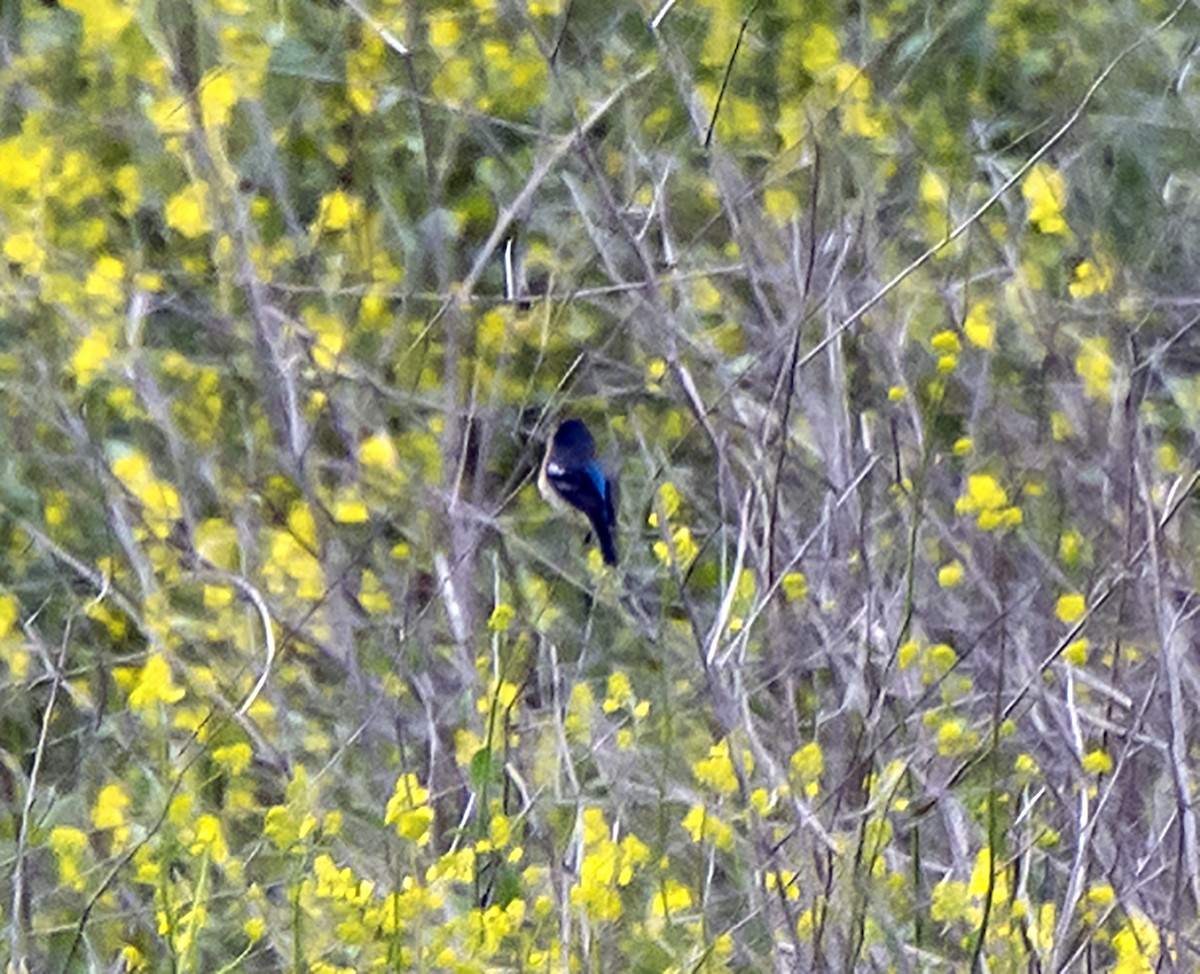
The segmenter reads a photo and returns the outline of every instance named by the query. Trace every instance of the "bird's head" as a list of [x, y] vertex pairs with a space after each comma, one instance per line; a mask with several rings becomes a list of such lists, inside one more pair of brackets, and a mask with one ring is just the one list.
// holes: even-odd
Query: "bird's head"
[[585, 424], [579, 419], [572, 418], [564, 421], [557, 427], [552, 438], [552, 444], [555, 452], [561, 451], [563, 455], [580, 459], [593, 457], [595, 449], [594, 438]]

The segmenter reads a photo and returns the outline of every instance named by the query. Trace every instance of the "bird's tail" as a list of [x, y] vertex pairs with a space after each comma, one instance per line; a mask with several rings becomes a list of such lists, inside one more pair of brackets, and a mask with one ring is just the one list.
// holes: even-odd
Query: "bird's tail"
[[602, 556], [606, 564], [614, 567], [618, 562], [618, 555], [612, 531], [609, 525], [601, 523], [596, 525], [596, 533]]

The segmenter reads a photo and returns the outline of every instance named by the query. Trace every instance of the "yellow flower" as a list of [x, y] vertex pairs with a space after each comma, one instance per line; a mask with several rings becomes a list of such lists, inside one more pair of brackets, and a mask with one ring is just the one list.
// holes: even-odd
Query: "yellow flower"
[[788, 900], [798, 900], [800, 896], [800, 887], [796, 880], [796, 872], [789, 870], [777, 871], [767, 871], [764, 877], [765, 881], [765, 887], [769, 893], [778, 890], [783, 890]]
[[346, 230], [363, 217], [363, 202], [357, 197], [346, 193], [342, 189], [337, 189], [322, 198], [318, 215], [310, 230], [316, 235], [323, 231], [336, 232]]
[[1022, 184], [1022, 193], [1030, 206], [1028, 221], [1044, 234], [1067, 234], [1069, 229], [1062, 212], [1067, 201], [1067, 187], [1065, 177], [1058, 171], [1046, 163], [1038, 163], [1027, 174]]
[[95, 298], [100, 306], [110, 309], [117, 307], [123, 300], [124, 293], [123, 282], [125, 274], [125, 265], [119, 259], [105, 255], [98, 259], [86, 278], [84, 290], [89, 297]]
[[290, 508], [287, 521], [289, 529], [299, 542], [310, 549], [316, 549], [317, 543], [316, 522], [311, 510], [305, 502], [298, 500]]
[[594, 695], [589, 685], [581, 682], [574, 685], [570, 694], [564, 726], [569, 740], [585, 744], [590, 743], [593, 712], [595, 702]]
[[701, 313], [712, 313], [718, 311], [721, 305], [722, 299], [721, 293], [708, 278], [696, 278], [692, 285], [692, 298], [695, 309]]
[[942, 642], [928, 647], [922, 655], [921, 665], [924, 682], [931, 683], [945, 675], [956, 665], [958, 658], [954, 648]]
[[947, 756], [954, 756], [969, 753], [976, 746], [978, 739], [976, 732], [969, 730], [959, 719], [948, 719], [939, 726], [937, 736], [937, 748], [940, 755]]
[[964, 334], [970, 343], [982, 349], [989, 350], [994, 349], [995, 339], [995, 327], [992, 320], [992, 312], [991, 301], [981, 301], [974, 304], [969, 311], [963, 326]]
[[359, 461], [363, 466], [386, 472], [393, 472], [398, 467], [398, 455], [392, 440], [386, 433], [380, 432], [369, 437], [359, 446]]
[[673, 914], [678, 913], [691, 907], [693, 900], [689, 889], [676, 881], [668, 879], [652, 899], [650, 906], [650, 914], [652, 918], [663, 919]]
[[661, 392], [661, 387], [660, 383], [667, 371], [667, 363], [662, 358], [654, 358], [647, 363], [645, 373], [645, 382], [647, 390], [653, 392]]
[[91, 816], [93, 825], [100, 830], [113, 830], [115, 836], [121, 834], [128, 835], [125, 812], [131, 802], [121, 783], [113, 783], [102, 788], [97, 797]]
[[1180, 472], [1181, 466], [1178, 451], [1172, 443], [1162, 443], [1156, 448], [1155, 455], [1157, 464], [1161, 472], [1168, 474], [1175, 474]]
[[496, 850], [506, 847], [511, 840], [511, 825], [508, 817], [501, 814], [496, 814], [489, 823], [489, 839]]
[[80, 860], [88, 845], [88, 837], [84, 832], [76, 828], [64, 826], [59, 826], [52, 829], [49, 836], [49, 846], [58, 860], [60, 883], [77, 891], [84, 889], [84, 882], [80, 869]]
[[92, 382], [98, 372], [102, 370], [113, 352], [112, 342], [108, 335], [99, 327], [93, 327], [80, 343], [72, 357], [70, 369], [80, 387], [86, 387]]
[[1094, 749], [1083, 756], [1081, 764], [1085, 772], [1091, 775], [1098, 775], [1110, 773], [1113, 767], [1112, 758], [1102, 749]]
[[590, 807], [584, 810], [582, 817], [584, 854], [579, 873], [579, 880], [570, 890], [569, 897], [572, 905], [586, 911], [594, 921], [614, 921], [622, 915], [622, 904], [617, 888], [627, 885], [632, 880], [635, 867], [648, 859], [649, 851], [635, 836], [630, 835], [619, 845], [613, 841], [601, 808]]
[[196, 182], [189, 185], [172, 196], [166, 206], [166, 219], [168, 226], [189, 238], [197, 238], [212, 230], [208, 212], [208, 186], [203, 182]]
[[1095, 260], [1085, 260], [1076, 266], [1073, 279], [1068, 288], [1071, 295], [1076, 298], [1084, 298], [1092, 295], [1105, 293], [1111, 289], [1114, 274], [1112, 264], [1103, 257]]
[[384, 824], [395, 824], [397, 833], [400, 837], [413, 842], [419, 846], [427, 845], [430, 840], [434, 816], [433, 808], [427, 804], [429, 796], [427, 789], [421, 787], [415, 775], [409, 772], [399, 775], [392, 797], [388, 801]]
[[589, 807], [584, 809], [582, 818], [583, 832], [583, 838], [585, 845], [594, 845], [602, 842], [608, 838], [610, 831], [604, 815], [603, 809], [596, 807]]
[[960, 561], [955, 560], [939, 568], [938, 574], [938, 582], [940, 587], [945, 588], [953, 588], [960, 584], [964, 575], [964, 567]]
[[996, 905], [1005, 903], [1008, 898], [1007, 874], [1001, 869], [994, 870], [991, 849], [985, 847], [978, 852], [967, 890], [971, 896], [980, 901], [987, 895], [990, 886], [992, 901]]
[[681, 569], [690, 565], [699, 552], [699, 547], [693, 538], [689, 528], [685, 526], [681, 526], [672, 533], [671, 544], [661, 541], [655, 542], [653, 549], [656, 555], [664, 565], [669, 566], [673, 563], [677, 563]]
[[949, 189], [945, 180], [937, 173], [931, 170], [927, 170], [922, 173], [919, 183], [918, 192], [922, 202], [942, 209], [949, 200]]
[[1023, 777], [1031, 777], [1041, 772], [1035, 759], [1030, 755], [1026, 753], [1022, 753], [1014, 760], [1014, 771], [1019, 775]]
[[0, 597], [0, 639], [9, 635], [13, 630], [19, 614], [19, 603], [15, 596], [7, 594]]
[[779, 227], [786, 227], [802, 208], [794, 193], [784, 189], [769, 189], [763, 192], [763, 208], [768, 217]]
[[[520, 689], [519, 685], [515, 684], [510, 681], [499, 681], [498, 683], [494, 683], [490, 689], [489, 696], [493, 697], [497, 706], [503, 710], [509, 710], [517, 701]], [[480, 709], [481, 713], [486, 713], [490, 706], [485, 703]]]
[[658, 488], [658, 503], [655, 510], [651, 512], [648, 518], [648, 524], [652, 527], [657, 527], [659, 523], [657, 510], [661, 510], [669, 521], [678, 512], [681, 500], [679, 492], [673, 483], [666, 481]]
[[1067, 529], [1062, 535], [1059, 542], [1058, 551], [1059, 556], [1066, 566], [1073, 567], [1078, 563], [1083, 552], [1085, 543], [1082, 534], [1074, 529]]
[[98, 51], [110, 48], [135, 17], [135, 6], [125, 0], [63, 0], [63, 6], [76, 12], [81, 18], [83, 45], [86, 50]]
[[53, 160], [53, 154], [48, 144], [48, 139], [36, 137], [32, 135], [16, 135], [0, 143], [0, 184], [12, 191], [32, 190], [42, 183]]
[[[697, 780], [702, 784], [710, 787], [719, 794], [731, 795], [737, 791], [738, 781], [730, 756], [728, 739], [724, 739], [709, 749], [709, 757], [697, 761], [693, 767], [693, 771]], [[747, 754], [747, 771], [751, 763]]]
[[636, 701], [628, 675], [620, 670], [615, 670], [609, 677], [607, 683], [607, 695], [602, 705], [604, 713], [612, 713], [624, 708], [632, 702]]
[[967, 883], [946, 877], [934, 886], [931, 900], [930, 915], [936, 921], [948, 924], [967, 918], [969, 899]]
[[179, 702], [185, 695], [185, 689], [174, 684], [168, 663], [161, 654], [157, 653], [150, 657], [138, 673], [134, 686], [129, 695], [129, 704], [132, 709], [153, 725], [157, 721], [159, 704], [173, 704]]
[[1008, 503], [1007, 494], [994, 477], [988, 474], [969, 475], [966, 493], [956, 501], [956, 511], [960, 513], [971, 513], [999, 509]]
[[428, 24], [428, 35], [430, 46], [444, 51], [452, 48], [458, 43], [461, 33], [458, 21], [455, 15], [449, 12], [443, 12], [431, 17]]
[[250, 763], [252, 756], [252, 751], [249, 745], [243, 742], [216, 748], [212, 754], [213, 759], [216, 764], [232, 774], [240, 774]]
[[1086, 610], [1086, 599], [1081, 593], [1069, 593], [1059, 597], [1056, 603], [1055, 614], [1060, 621], [1067, 624], [1072, 624], [1082, 617]]
[[45, 264], [46, 253], [33, 233], [27, 231], [12, 234], [5, 240], [3, 251], [5, 257], [11, 262], [22, 266], [25, 273], [35, 275], [41, 272]]
[[968, 477], [966, 491], [956, 500], [955, 509], [958, 514], [975, 514], [977, 518], [977, 525], [981, 530], [990, 531], [999, 528], [1016, 526], [1022, 522], [1022, 514], [1019, 508], [1009, 505], [1007, 493], [991, 474], [973, 474]]
[[199, 94], [202, 122], [205, 128], [227, 127], [232, 113], [232, 108], [238, 99], [233, 77], [224, 67], [211, 69], [201, 80]]
[[709, 809], [702, 805], [693, 805], [680, 824], [690, 834], [692, 842], [699, 843], [705, 840], [709, 841], [717, 848], [727, 850], [731, 849], [733, 844], [733, 831], [731, 826]]
[[802, 572], [791, 572], [783, 576], [781, 585], [786, 601], [792, 602], [804, 599], [808, 592], [807, 580]]
[[316, 340], [312, 346], [312, 359], [319, 367], [328, 371], [335, 371], [340, 357], [345, 348], [346, 336], [342, 323], [335, 315], [315, 314], [306, 314], [305, 319], [315, 333]]
[[500, 603], [493, 610], [488, 622], [489, 631], [500, 633], [508, 631], [515, 616], [515, 609], [507, 603]]
[[823, 772], [823, 752], [818, 742], [810, 742], [797, 750], [792, 754], [789, 764], [790, 774], [804, 786], [817, 781]]
[[227, 607], [233, 603], [235, 595], [233, 589], [227, 586], [205, 585], [203, 589], [203, 604], [206, 609], [219, 609]]
[[442, 880], [463, 883], [468, 883], [474, 880], [476, 873], [477, 856], [473, 847], [468, 847], [445, 853], [438, 861], [426, 871], [425, 877], [428, 882], [432, 883]]
[[194, 831], [195, 839], [189, 849], [191, 855], [198, 856], [206, 852], [210, 854], [213, 860], [218, 863], [224, 863], [228, 858], [228, 849], [226, 845], [220, 820], [215, 815], [207, 814], [199, 817], [196, 822]]
[[1083, 339], [1075, 361], [1075, 371], [1083, 380], [1085, 393], [1089, 398], [1107, 401], [1110, 397], [1115, 371], [1115, 365], [1110, 353], [1108, 340], [1103, 337]]
[[333, 517], [336, 522], [344, 524], [361, 524], [369, 521], [370, 515], [357, 487], [353, 485], [347, 485], [338, 489], [335, 495], [332, 506]]
[[840, 59], [840, 44], [837, 36], [831, 28], [823, 24], [815, 24], [809, 29], [800, 49], [800, 62], [805, 71], [814, 75], [833, 67]]
[[943, 330], [934, 335], [930, 342], [931, 348], [935, 351], [945, 354], [956, 354], [961, 352], [961, 342], [957, 334], [952, 330]]
[[1135, 909], [1131, 909], [1125, 926], [1112, 936], [1112, 946], [1117, 958], [1116, 964], [1111, 970], [1116, 974], [1150, 974], [1159, 969], [1157, 965], [1161, 949], [1161, 937], [1155, 925], [1144, 915]]
[[1074, 641], [1065, 648], [1063, 656], [1066, 661], [1076, 666], [1083, 666], [1087, 661], [1089, 645], [1090, 645], [1088, 638], [1081, 638]]

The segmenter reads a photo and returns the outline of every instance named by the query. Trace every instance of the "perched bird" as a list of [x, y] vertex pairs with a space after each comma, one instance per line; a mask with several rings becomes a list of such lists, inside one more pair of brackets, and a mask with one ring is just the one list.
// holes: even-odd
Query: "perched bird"
[[568, 504], [587, 516], [596, 535], [604, 561], [614, 566], [618, 559], [614, 536], [616, 531], [616, 511], [615, 486], [596, 458], [594, 437], [580, 419], [567, 419], [558, 426], [551, 438], [539, 473], [538, 484], [540, 493], [553, 506], [562, 510]]

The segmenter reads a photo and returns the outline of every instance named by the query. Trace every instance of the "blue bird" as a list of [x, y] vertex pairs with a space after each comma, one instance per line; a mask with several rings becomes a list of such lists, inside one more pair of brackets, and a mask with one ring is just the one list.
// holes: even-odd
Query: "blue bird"
[[555, 508], [564, 510], [567, 504], [582, 512], [589, 520], [596, 535], [604, 561], [609, 565], [617, 565], [618, 557], [615, 543], [616, 521], [615, 486], [595, 457], [595, 440], [586, 425], [579, 419], [567, 419], [560, 424], [551, 438], [539, 473], [538, 486], [543, 497]]

